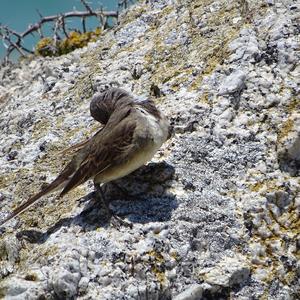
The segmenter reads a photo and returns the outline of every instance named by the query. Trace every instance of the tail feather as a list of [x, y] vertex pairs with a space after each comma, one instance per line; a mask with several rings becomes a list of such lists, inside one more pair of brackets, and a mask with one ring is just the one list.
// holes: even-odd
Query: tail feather
[[8, 215], [4, 220], [0, 221], [0, 226], [17, 216], [26, 210], [39, 199], [43, 196], [60, 188], [64, 186], [68, 181], [69, 180], [60, 176], [57, 178], [51, 183], [43, 189], [38, 193], [33, 196], [28, 200], [19, 206]]
[[[64, 189], [69, 182], [72, 177], [80, 167], [80, 166], [85, 159], [88, 154], [83, 148], [88, 145], [89, 140], [86, 141], [82, 142], [71, 147], [67, 151], [71, 150], [75, 150], [77, 153], [73, 157], [70, 163], [68, 164], [57, 178], [38, 193], [19, 206], [8, 215], [4, 220], [0, 221], [0, 226], [22, 213], [43, 196], [44, 196], [56, 190], [60, 189]], [[97, 135], [104, 128], [100, 128], [95, 135]], [[63, 194], [67, 193], [65, 191]]]

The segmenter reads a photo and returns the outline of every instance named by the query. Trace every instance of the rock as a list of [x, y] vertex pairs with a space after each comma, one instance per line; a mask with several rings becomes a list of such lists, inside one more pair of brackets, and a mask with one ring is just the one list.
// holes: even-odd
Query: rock
[[78, 273], [73, 273], [69, 272], [66, 270], [58, 270], [56, 274], [54, 275], [52, 283], [54, 292], [55, 292], [56, 296], [60, 298], [61, 299], [70, 299], [75, 296], [78, 292], [78, 286], [80, 278], [80, 274]]
[[82, 277], [80, 280], [79, 285], [78, 283], [79, 291], [81, 292], [85, 292], [87, 290], [89, 282], [89, 278], [85, 277]]
[[233, 40], [229, 45], [229, 49], [233, 52], [232, 53], [229, 59], [233, 62], [239, 61], [245, 61], [250, 60], [256, 57], [260, 54], [259, 46], [255, 32], [255, 31], [249, 28], [247, 30], [246, 28], [241, 30], [240, 35], [237, 39]]
[[68, 299], [169, 299], [173, 297], [217, 299], [258, 299], [267, 294], [270, 300], [298, 298], [299, 292], [299, 229], [299, 112], [300, 72], [298, 10], [294, 1], [247, 1], [249, 7], [237, 7], [236, 1], [214, 1], [204, 4], [202, 0], [184, 1], [151, 0], [141, 1], [122, 13], [115, 28], [104, 31], [97, 42], [60, 57], [26, 59], [0, 70], [0, 178], [1, 220], [15, 207], [39, 191], [46, 182], [51, 182], [69, 161], [73, 154], [62, 151], [93, 136], [100, 126], [89, 116], [90, 99], [96, 91], [100, 92], [110, 87], [121, 87], [137, 96], [140, 101], [152, 96], [157, 105], [170, 119], [174, 127], [174, 135], [157, 153], [152, 162], [116, 182], [105, 185], [104, 190], [113, 213], [132, 222], [133, 228], [111, 226], [103, 209], [95, 199], [92, 181], [80, 186], [62, 198], [55, 192], [44, 197], [27, 211], [1, 228], [0, 244], [1, 296], [22, 299]]
[[279, 141], [278, 150], [279, 155], [286, 155], [290, 159], [299, 161], [300, 159], [300, 114], [296, 113], [295, 113], [284, 123], [280, 130], [280, 134], [278, 138]]
[[268, 200], [269, 201], [277, 205], [280, 209], [287, 207], [291, 202], [291, 198], [289, 194], [287, 192], [283, 191], [274, 191], [276, 192], [271, 192], [266, 195], [266, 196]]
[[277, 142], [277, 151], [281, 169], [284, 171], [287, 171], [294, 175], [294, 176], [298, 174], [299, 170], [298, 166], [300, 161], [300, 114], [294, 111], [287, 120], [281, 124], [278, 135]]
[[9, 152], [7, 156], [7, 160], [9, 161], [13, 160], [17, 157], [18, 153], [18, 151], [14, 150], [13, 150]]
[[219, 89], [219, 93], [218, 93], [220, 96], [225, 95], [232, 94], [238, 92], [239, 92], [244, 88], [245, 84], [244, 84], [246, 77], [246, 75], [244, 71], [240, 70], [237, 70], [235, 71], [227, 77], [226, 77], [224, 81], [221, 85]]
[[243, 283], [249, 278], [250, 274], [250, 268], [245, 258], [241, 256], [238, 256], [233, 258], [229, 257], [224, 258], [224, 259], [207, 273], [205, 275], [205, 280], [208, 284], [213, 285], [224, 287], [232, 287]]
[[1, 257], [0, 273], [1, 277], [4, 277], [13, 272], [14, 269], [16, 264], [18, 263], [20, 259], [20, 255], [21, 245], [17, 238], [14, 236], [10, 237], [6, 236], [0, 243], [0, 259]]
[[32, 287], [32, 283], [28, 281], [23, 280], [19, 278], [14, 278], [14, 285], [12, 285], [8, 288], [7, 293], [6, 295], [8, 299], [24, 299], [24, 295], [25, 295], [27, 290], [28, 290]]
[[174, 300], [196, 300], [201, 299], [203, 291], [203, 289], [200, 285], [196, 284], [194, 284], [185, 290], [185, 291], [174, 297]]

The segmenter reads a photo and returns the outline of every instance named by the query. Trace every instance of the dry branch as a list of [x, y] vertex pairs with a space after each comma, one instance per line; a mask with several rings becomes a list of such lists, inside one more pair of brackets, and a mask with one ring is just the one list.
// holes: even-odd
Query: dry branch
[[[43, 25], [50, 22], [54, 22], [53, 31], [53, 40], [57, 42], [57, 41], [61, 39], [59, 33], [63, 33], [63, 35], [68, 39], [70, 30], [66, 26], [66, 20], [73, 18], [81, 18], [82, 22], [83, 32], [86, 33], [86, 18], [91, 17], [97, 17], [99, 21], [101, 29], [104, 29], [108, 27], [108, 19], [111, 18], [118, 19], [119, 11], [105, 11], [101, 8], [94, 11], [85, 0], [80, 0], [86, 11], [75, 11], [63, 13], [56, 15], [48, 16], [44, 17], [39, 11], [37, 11], [40, 18], [39, 21], [29, 26], [24, 32], [20, 33], [17, 32], [4, 25], [0, 25], [0, 37], [6, 49], [6, 53], [3, 62], [5, 64], [9, 62], [9, 58], [12, 52], [16, 50], [21, 56], [25, 56], [27, 52], [28, 53], [33, 54], [34, 52], [23, 45], [24, 38], [31, 34], [38, 33], [40, 38], [44, 38], [43, 31], [42, 32]], [[128, 7], [129, 3], [134, 1], [126, 0], [119, 0], [119, 9], [126, 8]]]
[[132, 4], [135, 2], [132, 0], [119, 0], [118, 5], [120, 8], [127, 9], [130, 3]]

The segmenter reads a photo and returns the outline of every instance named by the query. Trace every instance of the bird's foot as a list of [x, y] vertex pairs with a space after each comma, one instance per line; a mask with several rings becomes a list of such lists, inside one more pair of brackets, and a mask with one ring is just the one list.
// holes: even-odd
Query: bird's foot
[[129, 227], [132, 228], [132, 223], [130, 223], [117, 216], [109, 207], [109, 205], [102, 190], [100, 185], [96, 184], [95, 183], [96, 195], [96, 199], [100, 200], [101, 203], [103, 208], [104, 208], [106, 213], [109, 217], [110, 218], [110, 222], [114, 227], [118, 228], [121, 226]]

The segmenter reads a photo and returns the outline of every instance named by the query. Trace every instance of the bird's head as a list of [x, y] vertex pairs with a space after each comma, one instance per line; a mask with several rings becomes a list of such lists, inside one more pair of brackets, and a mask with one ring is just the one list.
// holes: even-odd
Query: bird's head
[[129, 103], [133, 102], [133, 98], [129, 93], [122, 89], [118, 88], [111, 88], [100, 94], [94, 95], [91, 101], [90, 106], [90, 112], [92, 117], [99, 122], [104, 125], [107, 123], [111, 115], [115, 110], [116, 108]]

